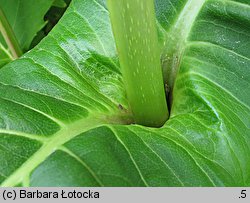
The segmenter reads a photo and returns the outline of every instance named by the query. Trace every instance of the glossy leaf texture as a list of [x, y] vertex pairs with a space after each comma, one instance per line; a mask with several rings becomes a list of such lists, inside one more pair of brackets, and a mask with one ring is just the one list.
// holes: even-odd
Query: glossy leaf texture
[[[180, 68], [173, 88], [173, 99], [170, 118], [162, 128], [149, 128], [137, 125], [128, 125], [133, 119], [128, 106], [107, 9], [103, 1], [82, 0], [73, 0], [65, 15], [52, 31], [39, 45], [19, 59], [2, 68], [0, 72], [0, 181], [4, 187], [17, 185], [28, 186], [250, 186], [250, 53], [249, 48], [250, 38], [250, 6], [248, 1], [206, 0], [197, 5], [195, 0], [183, 1], [156, 0], [156, 10], [158, 21], [158, 29], [168, 57], [172, 58], [171, 53], [178, 58]], [[175, 48], [171, 47], [180, 42]]]

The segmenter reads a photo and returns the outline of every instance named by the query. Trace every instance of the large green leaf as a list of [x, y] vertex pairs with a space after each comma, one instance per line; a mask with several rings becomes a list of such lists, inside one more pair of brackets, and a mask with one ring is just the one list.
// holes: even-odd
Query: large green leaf
[[40, 0], [35, 2], [35, 4], [33, 0], [0, 0], [0, 6], [1, 8], [4, 12], [16, 36], [21, 48], [24, 50], [28, 50], [31, 42], [34, 37], [39, 30], [45, 25], [44, 19], [43, 19], [45, 14], [51, 6], [55, 0]]
[[[30, 45], [33, 39], [36, 35], [38, 31], [42, 29], [46, 23], [44, 20], [44, 16], [54, 2], [55, 6], [63, 6], [64, 0], [36, 0], [34, 4], [34, 0], [0, 0], [0, 9], [3, 11], [6, 18], [20, 47], [21, 50], [25, 52], [29, 50]], [[13, 60], [11, 54], [1, 32], [0, 35], [0, 69], [4, 65]]]
[[175, 84], [170, 118], [162, 128], [149, 128], [137, 125], [128, 125], [133, 119], [128, 106], [109, 19], [109, 14], [103, 1], [81, 0], [73, 0], [65, 15], [45, 40], [24, 56], [1, 69], [0, 74], [0, 180], [3, 186], [21, 185], [26, 186], [194, 186], [250, 186], [250, 53], [249, 49], [250, 21], [250, 1], [236, 1], [216, 0], [198, 1], [194, 0], [184, 1], [156, 0], [159, 34], [164, 44], [163, 59], [174, 66], [181, 65]]

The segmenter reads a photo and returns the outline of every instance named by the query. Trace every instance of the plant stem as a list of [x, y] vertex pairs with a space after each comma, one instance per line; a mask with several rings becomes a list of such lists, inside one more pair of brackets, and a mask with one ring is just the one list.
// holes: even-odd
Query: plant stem
[[0, 7], [0, 31], [2, 34], [5, 41], [7, 45], [10, 50], [13, 59], [19, 58], [22, 54], [22, 51], [17, 40], [13, 31], [4, 13]]
[[108, 6], [110, 13], [111, 21], [117, 48], [122, 72], [129, 102], [136, 123], [147, 126], [156, 127], [162, 126], [167, 119], [169, 115], [167, 106], [161, 65], [160, 60], [160, 51], [156, 26], [156, 20], [153, 0], [108, 0]]
[[195, 20], [201, 9], [206, 1], [207, 0], [188, 0], [179, 15], [175, 22], [169, 30], [165, 41], [166, 45], [162, 54], [162, 62], [164, 82], [167, 84], [168, 90], [168, 95], [169, 107], [171, 108], [172, 99], [173, 95], [172, 96], [175, 80], [179, 71], [180, 66], [186, 42]]

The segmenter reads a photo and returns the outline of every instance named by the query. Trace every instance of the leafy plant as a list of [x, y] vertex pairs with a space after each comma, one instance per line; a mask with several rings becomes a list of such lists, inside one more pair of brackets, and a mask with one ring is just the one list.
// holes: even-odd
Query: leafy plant
[[[45, 39], [29, 52], [0, 70], [0, 181], [3, 186], [177, 186], [250, 186], [250, 53], [249, 49], [250, 21], [250, 4], [248, 0], [183, 0], [179, 1], [169, 0], [155, 0], [158, 35], [164, 78], [167, 83], [170, 117], [161, 128], [155, 128], [132, 124], [134, 120], [124, 86], [128, 82], [121, 72], [109, 15], [105, 2], [101, 0], [73, 0], [63, 17]], [[148, 35], [144, 33], [144, 38], [149, 40]], [[147, 81], [153, 84], [160, 81]], [[148, 56], [144, 61], [151, 60]], [[146, 1], [140, 1], [143, 5]]]
[[35, 4], [33, 0], [0, 0], [0, 50], [0, 68], [11, 61], [16, 59], [22, 55], [25, 52], [29, 50], [32, 42], [32, 46], [36, 45], [45, 35], [40, 32], [37, 36], [37, 32], [40, 30], [49, 22], [46, 27], [52, 26], [50, 21], [44, 21], [44, 17], [46, 13], [52, 6], [57, 7], [66, 7], [64, 0], [36, 0]]
[[48, 34], [52, 29], [58, 22], [64, 13], [68, 6], [71, 0], [55, 0], [50, 8], [47, 12], [44, 17], [44, 19], [47, 23], [46, 24], [43, 28], [44, 29], [40, 30], [32, 41], [31, 46], [30, 44], [30, 49], [34, 48], [44, 37], [48, 35]]

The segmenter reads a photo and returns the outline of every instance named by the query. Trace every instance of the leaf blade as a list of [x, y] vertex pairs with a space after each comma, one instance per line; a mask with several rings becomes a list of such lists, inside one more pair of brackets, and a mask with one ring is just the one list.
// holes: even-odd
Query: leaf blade
[[[54, 128], [57, 132], [58, 145], [53, 142], [53, 132], [46, 130], [40, 136], [36, 127], [28, 124], [23, 129], [18, 124], [16, 129], [12, 127], [18, 118], [14, 112], [8, 115], [4, 114], [0, 115], [0, 140], [4, 144], [0, 150], [3, 155], [3, 162], [12, 163], [15, 159], [17, 171], [25, 172], [15, 174], [10, 168], [7, 172], [0, 168], [0, 180], [5, 186], [22, 184], [36, 186], [147, 186], [250, 186], [250, 145], [249, 128], [250, 124], [249, 85], [250, 80], [249, 67], [249, 52], [245, 45], [250, 44], [244, 33], [250, 33], [249, 28], [245, 26], [250, 20], [248, 13], [249, 5], [230, 1], [207, 1], [199, 12], [185, 44], [185, 49], [173, 92], [173, 104], [170, 118], [162, 128], [155, 129], [134, 125], [113, 125], [114, 121], [125, 123], [129, 120], [130, 114], [120, 72], [113, 38], [106, 9], [96, 2], [75, 0], [61, 21], [46, 39], [36, 48], [19, 60], [1, 69], [0, 82], [1, 112], [8, 111], [14, 104], [3, 105], [3, 100], [11, 99], [18, 103], [22, 103], [60, 120], [64, 125], [64, 135]], [[38, 160], [35, 165], [15, 156], [15, 146], [3, 141], [6, 133], [12, 134], [19, 129], [20, 136], [29, 132], [35, 132], [35, 138], [48, 134], [44, 137], [50, 144], [43, 159]], [[69, 160], [72, 164], [73, 173], [68, 170], [68, 165], [55, 168], [52, 162], [62, 164], [62, 160]], [[23, 117], [35, 121], [33, 116], [23, 109]], [[199, 23], [203, 20], [213, 19], [219, 26], [209, 23]], [[39, 149], [32, 149], [33, 158], [41, 155]], [[236, 34], [240, 28], [243, 36], [239, 42]], [[96, 15], [89, 15], [87, 8], [93, 8]], [[69, 177], [63, 178], [55, 175], [68, 173]], [[15, 72], [16, 67], [21, 67], [22, 73]], [[225, 26], [225, 18], [232, 23]], [[4, 155], [8, 146], [10, 155]], [[66, 30], [71, 26], [73, 34]], [[80, 24], [87, 29], [78, 29]], [[82, 21], [81, 14], [88, 20]], [[48, 62], [44, 62], [43, 58], [49, 58]], [[94, 123], [93, 129], [87, 128]], [[96, 123], [87, 119], [95, 119]], [[43, 116], [41, 120], [46, 120]]]

